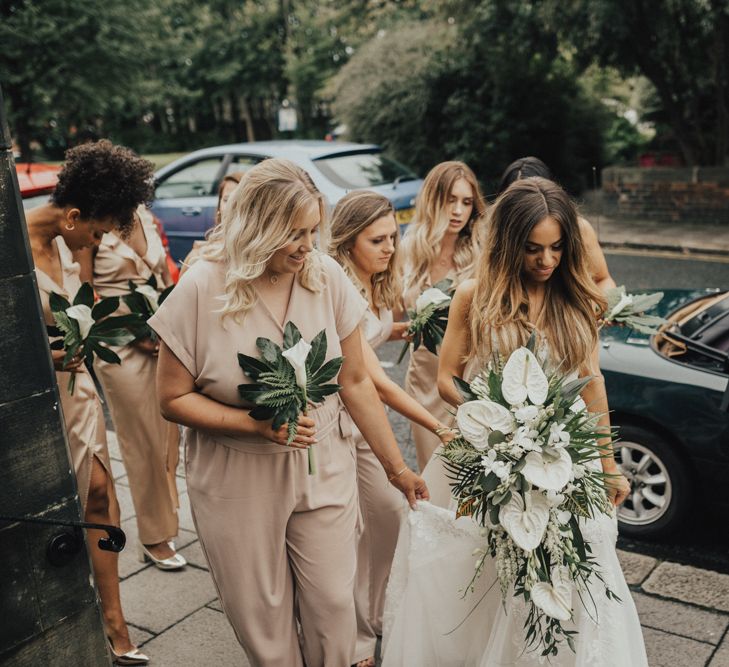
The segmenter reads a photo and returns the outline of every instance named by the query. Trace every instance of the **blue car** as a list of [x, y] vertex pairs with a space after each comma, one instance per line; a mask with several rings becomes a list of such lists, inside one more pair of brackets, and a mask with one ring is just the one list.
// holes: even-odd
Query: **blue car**
[[179, 262], [186, 256], [195, 240], [203, 239], [206, 232], [212, 227], [217, 200], [217, 188], [222, 178], [228, 173], [247, 170], [262, 160], [272, 157], [287, 158], [304, 168], [332, 207], [349, 191], [359, 189], [373, 190], [387, 196], [393, 203], [400, 226], [406, 225], [413, 216], [416, 196], [423, 181], [404, 166], [383, 154], [381, 148], [375, 145], [321, 141], [281, 140], [223, 145], [195, 151], [171, 163], [158, 171], [155, 176], [155, 197], [151, 209], [161, 221], [169, 241], [171, 256]]

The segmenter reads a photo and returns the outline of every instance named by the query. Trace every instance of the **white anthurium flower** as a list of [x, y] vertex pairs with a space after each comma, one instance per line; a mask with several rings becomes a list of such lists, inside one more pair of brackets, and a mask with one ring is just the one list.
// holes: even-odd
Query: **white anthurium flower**
[[633, 296], [629, 294], [623, 293], [620, 298], [618, 302], [610, 311], [605, 317], [605, 320], [612, 321], [615, 317], [619, 315], [624, 308], [633, 304]]
[[518, 493], [514, 493], [508, 503], [502, 506], [499, 511], [499, 522], [516, 544], [522, 549], [529, 552], [538, 547], [542, 540], [549, 520], [550, 507], [546, 498], [541, 492], [535, 491], [525, 493], [524, 498]]
[[521, 347], [512, 353], [504, 367], [501, 390], [504, 397], [512, 406], [522, 405], [528, 398], [533, 405], [542, 405], [547, 398], [548, 390], [548, 380], [534, 354], [525, 347]]
[[550, 426], [550, 430], [548, 438], [548, 443], [554, 447], [566, 447], [570, 442], [570, 436], [569, 432], [565, 431], [565, 426], [562, 424], [552, 423]]
[[417, 299], [415, 305], [416, 313], [420, 313], [428, 306], [432, 304], [438, 305], [450, 301], [451, 297], [446, 294], [440, 289], [431, 287], [425, 290]]
[[524, 424], [531, 424], [535, 422], [539, 419], [539, 408], [535, 405], [527, 405], [529, 404], [514, 409], [514, 415], [518, 421]]
[[479, 450], [484, 450], [488, 445], [488, 437], [491, 432], [498, 430], [505, 434], [511, 433], [515, 427], [514, 419], [510, 411], [501, 405], [489, 400], [477, 400], [467, 402], [460, 405], [456, 414], [456, 421], [459, 429], [464, 438]]
[[305, 363], [310, 350], [311, 350], [311, 345], [302, 339], [292, 347], [282, 352], [282, 356], [286, 358], [290, 365], [294, 368], [297, 385], [304, 390], [306, 390], [307, 382], [307, 375]]
[[486, 456], [482, 456], [482, 466], [487, 474], [493, 472], [502, 482], [507, 480], [511, 472], [511, 463], [506, 461], [498, 460], [496, 451], [492, 448]]
[[153, 311], [156, 312], [159, 307], [159, 294], [155, 288], [148, 284], [144, 284], [136, 287], [136, 291], [143, 295], [151, 305]]
[[557, 510], [556, 515], [557, 519], [560, 525], [567, 525], [569, 522], [572, 516], [570, 512], [566, 510]]
[[533, 451], [525, 455], [526, 462], [521, 471], [524, 477], [532, 484], [544, 490], [561, 491], [570, 480], [572, 476], [572, 461], [570, 456], [564, 448], [553, 450], [554, 455], [549, 455]]
[[550, 489], [551, 490], [547, 490], [546, 495], [551, 507], [557, 507], [562, 504], [565, 499], [564, 494], [558, 492]]
[[587, 407], [582, 397], [578, 395], [577, 397], [570, 407], [570, 412], [577, 413], [583, 410]]
[[551, 584], [547, 582], [539, 582], [532, 587], [530, 591], [532, 602], [547, 615], [561, 621], [568, 621], [572, 616], [572, 586], [564, 567], [554, 567], [551, 572]]
[[68, 316], [78, 322], [80, 333], [82, 340], [86, 339], [95, 321], [92, 315], [91, 307], [81, 304], [70, 306], [65, 312]]

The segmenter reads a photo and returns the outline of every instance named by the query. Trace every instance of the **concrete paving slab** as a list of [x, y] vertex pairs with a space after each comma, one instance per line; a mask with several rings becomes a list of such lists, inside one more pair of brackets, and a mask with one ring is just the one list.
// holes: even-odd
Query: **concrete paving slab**
[[729, 641], [725, 639], [713, 656], [709, 663], [709, 667], [729, 667]]
[[207, 570], [209, 569], [202, 550], [199, 540], [196, 540], [184, 548], [180, 549], [180, 553], [187, 559], [188, 563]]
[[639, 585], [643, 582], [658, 563], [657, 559], [647, 556], [621, 550], [617, 550], [618, 557], [626, 580], [629, 585]]
[[[175, 572], [164, 572], [152, 567], [148, 567], [125, 580], [121, 585], [121, 593], [127, 620], [136, 626], [157, 634], [176, 624], [189, 615], [218, 598], [209, 574], [202, 570], [189, 567]], [[192, 662], [182, 664], [205, 664]]]
[[[127, 542], [125, 548], [119, 555], [119, 575], [122, 580], [147, 567], [151, 567], [151, 564], [140, 562], [138, 558], [138, 535], [135, 517], [130, 517], [122, 522], [121, 526], [127, 537]], [[196, 534], [181, 529], [175, 541], [176, 546], [181, 549], [195, 541], [197, 538]]]
[[112, 475], [117, 484], [121, 477], [126, 477], [126, 470], [121, 460], [111, 459], [111, 463]]
[[116, 493], [120, 508], [121, 516], [122, 521], [128, 518], [135, 516], [136, 513], [133, 504], [130, 490], [128, 486], [126, 486], [121, 484], [116, 487]]
[[643, 632], [645, 641], [649, 667], [704, 667], [714, 648], [712, 645], [649, 628], [643, 628]]
[[729, 575], [670, 562], [664, 562], [657, 567], [643, 584], [642, 589], [647, 592], [720, 611], [729, 612]]
[[150, 658], [150, 663], [157, 667], [169, 667], [215, 665], [215, 667], [250, 667], [250, 663], [236, 639], [232, 629], [223, 615], [208, 608], [203, 608], [187, 618], [171, 629], [147, 643], [144, 648]]
[[121, 461], [122, 459], [118, 443], [118, 440], [115, 431], [111, 430], [107, 430], [107, 441], [110, 457], [112, 460]]
[[178, 519], [180, 528], [190, 531], [195, 531], [195, 528], [190, 507], [189, 495], [185, 492], [179, 492], [179, 500], [180, 506], [178, 510]]
[[207, 607], [215, 610], [221, 613], [225, 613], [223, 611], [222, 605], [219, 599], [216, 599], [216, 600], [209, 604]]
[[718, 613], [706, 611], [692, 606], [653, 597], [640, 593], [633, 593], [641, 624], [651, 628], [661, 630], [716, 645], [720, 642], [729, 623], [729, 616]]
[[128, 623], [127, 626], [129, 631], [130, 639], [138, 648], [156, 636], [142, 629], [132, 625]]

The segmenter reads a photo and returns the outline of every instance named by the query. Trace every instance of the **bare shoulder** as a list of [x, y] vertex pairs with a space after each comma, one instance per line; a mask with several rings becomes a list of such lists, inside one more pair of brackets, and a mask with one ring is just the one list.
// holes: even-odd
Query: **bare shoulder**
[[597, 236], [595, 231], [591, 223], [587, 219], [582, 216], [578, 216], [577, 219], [579, 229], [585, 241], [590, 241], [597, 240]]
[[477, 283], [476, 279], [470, 279], [461, 283], [457, 288], [454, 295], [451, 307], [456, 311], [465, 315], [469, 310], [475, 294]]

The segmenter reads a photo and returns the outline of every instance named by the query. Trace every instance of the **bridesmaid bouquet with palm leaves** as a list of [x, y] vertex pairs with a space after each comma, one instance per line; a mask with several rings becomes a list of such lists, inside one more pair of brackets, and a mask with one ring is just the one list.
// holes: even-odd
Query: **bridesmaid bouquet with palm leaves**
[[604, 581], [587, 539], [583, 536], [582, 521], [612, 512], [605, 488], [605, 475], [593, 462], [599, 461], [602, 454], [597, 439], [606, 435], [597, 430], [596, 416], [589, 413], [579, 394], [592, 377], [570, 381], [556, 372], [549, 373], [534, 353], [534, 335], [526, 346], [515, 350], [505, 363], [498, 357], [469, 384], [459, 379], [454, 379], [465, 400], [456, 413], [457, 436], [443, 447], [442, 456], [460, 516], [468, 515], [485, 530], [486, 545], [476, 553], [475, 573], [467, 589], [482, 574], [487, 556], [493, 558], [504, 602], [509, 594], [522, 599], [527, 609], [525, 624], [525, 647], [547, 656], [555, 656], [562, 641], [575, 651], [574, 631], [561, 625], [573, 618], [573, 597], [578, 599], [588, 613], [598, 610], [593, 598], [594, 584], [600, 582], [608, 599], [620, 600]]
[[159, 292], [156, 278], [152, 275], [144, 284], [138, 285], [131, 280], [128, 281], [130, 292], [122, 297], [130, 312], [139, 316], [140, 324], [136, 332], [136, 339], [142, 339], [149, 338], [156, 342], [158, 338], [153, 329], [146, 324], [147, 320], [157, 311], [174, 287], [174, 284]]
[[[93, 289], [89, 283], [83, 283], [71, 303], [64, 297], [54, 292], [50, 292], [49, 303], [55, 326], [47, 326], [49, 337], [63, 337], [51, 342], [51, 349], [63, 349], [66, 353], [63, 360], [64, 369], [71, 359], [80, 355], [84, 356], [87, 363], [92, 363], [94, 355], [109, 363], [121, 364], [120, 358], [109, 346], [123, 346], [134, 340], [135, 334], [131, 332], [141, 323], [138, 314], [111, 316], [119, 307], [119, 297], [109, 297], [101, 299], [95, 303]], [[75, 386], [76, 373], [71, 373], [68, 385], [69, 392], [73, 394]]]
[[628, 294], [624, 285], [606, 291], [607, 306], [600, 320], [600, 326], [621, 325], [625, 326], [641, 333], [650, 334], [657, 333], [659, 327], [668, 321], [657, 315], [646, 314], [646, 312], [657, 305], [663, 299], [663, 292], [648, 294]]
[[[406, 334], [412, 340], [413, 350], [417, 350], [422, 343], [433, 354], [437, 354], [438, 348], [442, 342], [447, 324], [450, 305], [452, 298], [452, 280], [444, 279], [422, 293], [416, 301], [415, 308], [408, 311], [410, 322]], [[396, 363], [400, 363], [408, 350], [410, 343], [405, 343]]]
[[[253, 384], [242, 384], [237, 387], [241, 398], [255, 405], [249, 414], [254, 419], [261, 421], [271, 420], [273, 431], [287, 423], [288, 433], [287, 444], [291, 443], [296, 437], [300, 415], [306, 414], [309, 405], [320, 403], [328, 396], [336, 393], [341, 389], [340, 385], [329, 382], [338, 374], [343, 362], [343, 357], [335, 357], [325, 363], [327, 348], [326, 330], [320, 331], [309, 344], [305, 341], [297, 327], [291, 322], [287, 322], [284, 329], [283, 348], [267, 338], [258, 337], [255, 344], [260, 352], [260, 359], [239, 353], [238, 362], [246, 376], [253, 380]], [[307, 450], [309, 475], [316, 471], [313, 449], [310, 445]]]

